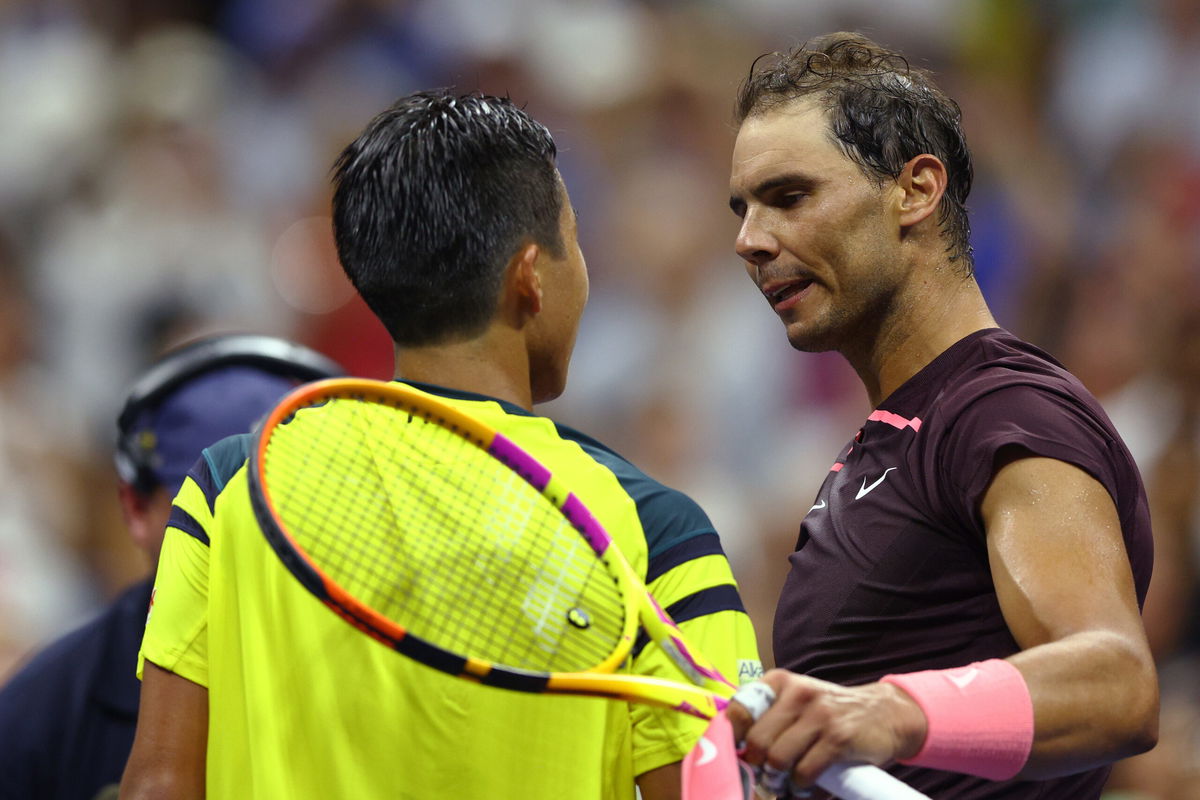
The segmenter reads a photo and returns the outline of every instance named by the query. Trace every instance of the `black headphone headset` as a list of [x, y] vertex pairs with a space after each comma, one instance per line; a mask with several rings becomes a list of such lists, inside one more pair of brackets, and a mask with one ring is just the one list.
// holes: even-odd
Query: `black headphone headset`
[[133, 384], [117, 421], [118, 436], [113, 458], [119, 477], [141, 494], [150, 494], [159, 484], [151, 463], [153, 453], [140, 444], [140, 436], [133, 426], [143, 413], [155, 407], [182, 384], [202, 373], [222, 367], [244, 365], [303, 382], [344, 375], [345, 371], [333, 360], [313, 350], [286, 340], [264, 335], [231, 334], [208, 337], [185, 345], [163, 357]]

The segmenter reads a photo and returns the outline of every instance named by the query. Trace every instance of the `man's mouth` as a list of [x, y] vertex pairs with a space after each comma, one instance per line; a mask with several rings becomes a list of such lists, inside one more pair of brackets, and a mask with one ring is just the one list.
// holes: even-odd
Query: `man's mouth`
[[798, 278], [793, 280], [773, 282], [762, 286], [762, 292], [776, 311], [781, 311], [791, 307], [805, 292], [814, 282], [809, 278]]

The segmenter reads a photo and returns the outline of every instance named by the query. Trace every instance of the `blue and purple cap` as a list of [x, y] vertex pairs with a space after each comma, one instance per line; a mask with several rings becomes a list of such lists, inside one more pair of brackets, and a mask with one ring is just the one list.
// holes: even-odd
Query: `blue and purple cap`
[[288, 341], [267, 336], [230, 334], [200, 340], [170, 353], [144, 374], [133, 387], [118, 421], [118, 441], [114, 459], [121, 478], [143, 493], [161, 486], [174, 495], [204, 449], [231, 435], [251, 432], [286, 394], [301, 383], [345, 374], [340, 365], [315, 351]]
[[231, 435], [250, 432], [299, 381], [244, 364], [219, 368], [200, 374], [181, 385], [155, 407], [143, 411], [135, 421], [132, 429], [146, 466], [159, 484], [173, 494], [177, 492], [188, 472], [205, 448]]

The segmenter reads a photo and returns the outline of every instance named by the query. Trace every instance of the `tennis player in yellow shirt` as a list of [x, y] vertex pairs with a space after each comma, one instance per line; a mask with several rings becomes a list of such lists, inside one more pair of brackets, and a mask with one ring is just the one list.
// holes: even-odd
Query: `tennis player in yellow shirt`
[[[608, 800], [634, 797], [637, 786], [646, 800], [679, 797], [679, 764], [705, 728], [701, 720], [647, 706], [597, 699], [524, 694], [473, 684], [413, 663], [353, 629], [301, 588], [277, 561], [255, 523], [245, 476], [249, 436], [226, 439], [206, 451], [179, 492], [167, 532], [140, 661], [142, 704], [134, 748], [122, 784], [121, 798], [459, 798]], [[571, 474], [573, 485], [687, 636], [729, 677], [755, 677], [761, 672], [753, 633], [719, 540], [705, 513], [688, 497], [656, 482], [599, 442], [531, 411], [561, 393], [589, 285], [571, 203], [555, 165], [556, 147], [547, 129], [506, 99], [436, 91], [409, 95], [375, 118], [342, 154], [335, 168], [334, 224], [339, 256], [353, 283], [396, 342], [395, 378], [482, 418], [543, 461]], [[625, 669], [645, 675], [674, 670], [654, 647], [636, 648]]]

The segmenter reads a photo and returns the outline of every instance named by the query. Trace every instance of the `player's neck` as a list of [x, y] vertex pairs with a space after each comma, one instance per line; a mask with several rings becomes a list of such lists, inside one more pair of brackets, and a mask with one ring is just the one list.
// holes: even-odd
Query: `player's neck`
[[872, 407], [876, 407], [902, 385], [958, 341], [977, 331], [998, 326], [974, 280], [959, 278], [943, 291], [923, 293], [897, 310], [860, 352], [844, 353], [863, 381]]
[[492, 338], [486, 337], [424, 347], [396, 348], [394, 374], [396, 378], [441, 386], [484, 395], [507, 401], [528, 410], [532, 410], [532, 394], [527, 360], [517, 357], [519, 351], [499, 346]]

